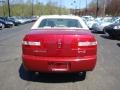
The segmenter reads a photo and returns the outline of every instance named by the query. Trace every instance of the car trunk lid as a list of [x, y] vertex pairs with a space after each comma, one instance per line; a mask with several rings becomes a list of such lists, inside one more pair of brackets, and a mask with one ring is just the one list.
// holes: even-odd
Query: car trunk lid
[[26, 50], [23, 51], [27, 51], [23, 53], [27, 54], [31, 54], [36, 56], [45, 57], [83, 57], [91, 54], [95, 54], [96, 53], [95, 48], [96, 50], [96, 46], [78, 46], [78, 42], [90, 41], [91, 42], [96, 40], [94, 39], [92, 34], [87, 30], [60, 30], [56, 29], [58, 30], [33, 30], [29, 33], [27, 35], [25, 39], [23, 40], [27, 41], [25, 40], [32, 41], [36, 41], [41, 43], [41, 45], [39, 46], [34, 47], [34, 46], [30, 48], [30, 47]]

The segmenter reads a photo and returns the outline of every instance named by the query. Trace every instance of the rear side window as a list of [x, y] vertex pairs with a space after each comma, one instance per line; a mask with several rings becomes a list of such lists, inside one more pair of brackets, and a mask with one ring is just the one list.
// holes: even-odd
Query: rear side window
[[40, 24], [39, 27], [73, 27], [82, 28], [82, 26], [78, 20], [74, 19], [43, 19]]

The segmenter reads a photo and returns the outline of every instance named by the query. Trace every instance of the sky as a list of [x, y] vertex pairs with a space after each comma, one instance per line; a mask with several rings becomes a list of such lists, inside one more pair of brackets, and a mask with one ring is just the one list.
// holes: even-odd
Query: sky
[[[88, 4], [93, 0], [37, 0], [38, 1], [39, 1], [45, 4], [49, 1], [56, 2], [58, 3], [58, 5], [67, 7], [68, 8], [85, 8], [86, 6], [86, 1], [87, 1], [87, 5]], [[35, 1], [37, 1], [35, 0], [33, 0]], [[74, 1], [75, 1], [75, 2], [74, 3]], [[61, 4], [60, 5], [60, 3], [61, 3]]]

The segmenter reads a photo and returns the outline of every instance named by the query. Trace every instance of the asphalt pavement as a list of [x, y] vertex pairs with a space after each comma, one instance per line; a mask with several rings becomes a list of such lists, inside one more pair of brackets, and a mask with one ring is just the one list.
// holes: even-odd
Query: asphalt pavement
[[33, 75], [28, 75], [24, 70], [21, 64], [22, 64], [21, 55], [21, 42], [24, 36], [30, 29], [33, 24], [34, 23], [29, 23], [31, 24], [21, 25], [17, 27], [9, 28], [3, 29], [5, 30], [0, 30], [0, 90], [120, 90], [120, 40], [118, 40], [110, 39], [107, 35], [99, 34], [95, 34], [96, 38], [98, 42], [98, 58], [96, 68], [91, 72], [87, 72], [86, 76], [84, 79], [82, 75], [79, 75], [79, 76], [72, 74], [45, 74], [37, 73]]

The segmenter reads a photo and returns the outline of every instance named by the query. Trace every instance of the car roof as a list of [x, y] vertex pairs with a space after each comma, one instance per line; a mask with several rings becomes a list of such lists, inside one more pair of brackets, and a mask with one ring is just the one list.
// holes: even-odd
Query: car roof
[[41, 18], [61, 18], [72, 19], [76, 19], [80, 18], [80, 17], [72, 15], [45, 15], [40, 17]]
[[88, 29], [88, 28], [82, 19], [83, 18], [78, 17], [80, 16], [70, 15], [46, 15], [39, 17], [39, 18], [35, 23], [31, 29], [37, 29], [37, 27], [38, 27], [40, 22], [44, 19], [49, 19], [50, 18], [55, 19], [53, 18], [58, 19], [56, 18], [61, 19], [76, 19], [80, 21], [81, 24], [82, 22], [82, 26], [86, 29]]

